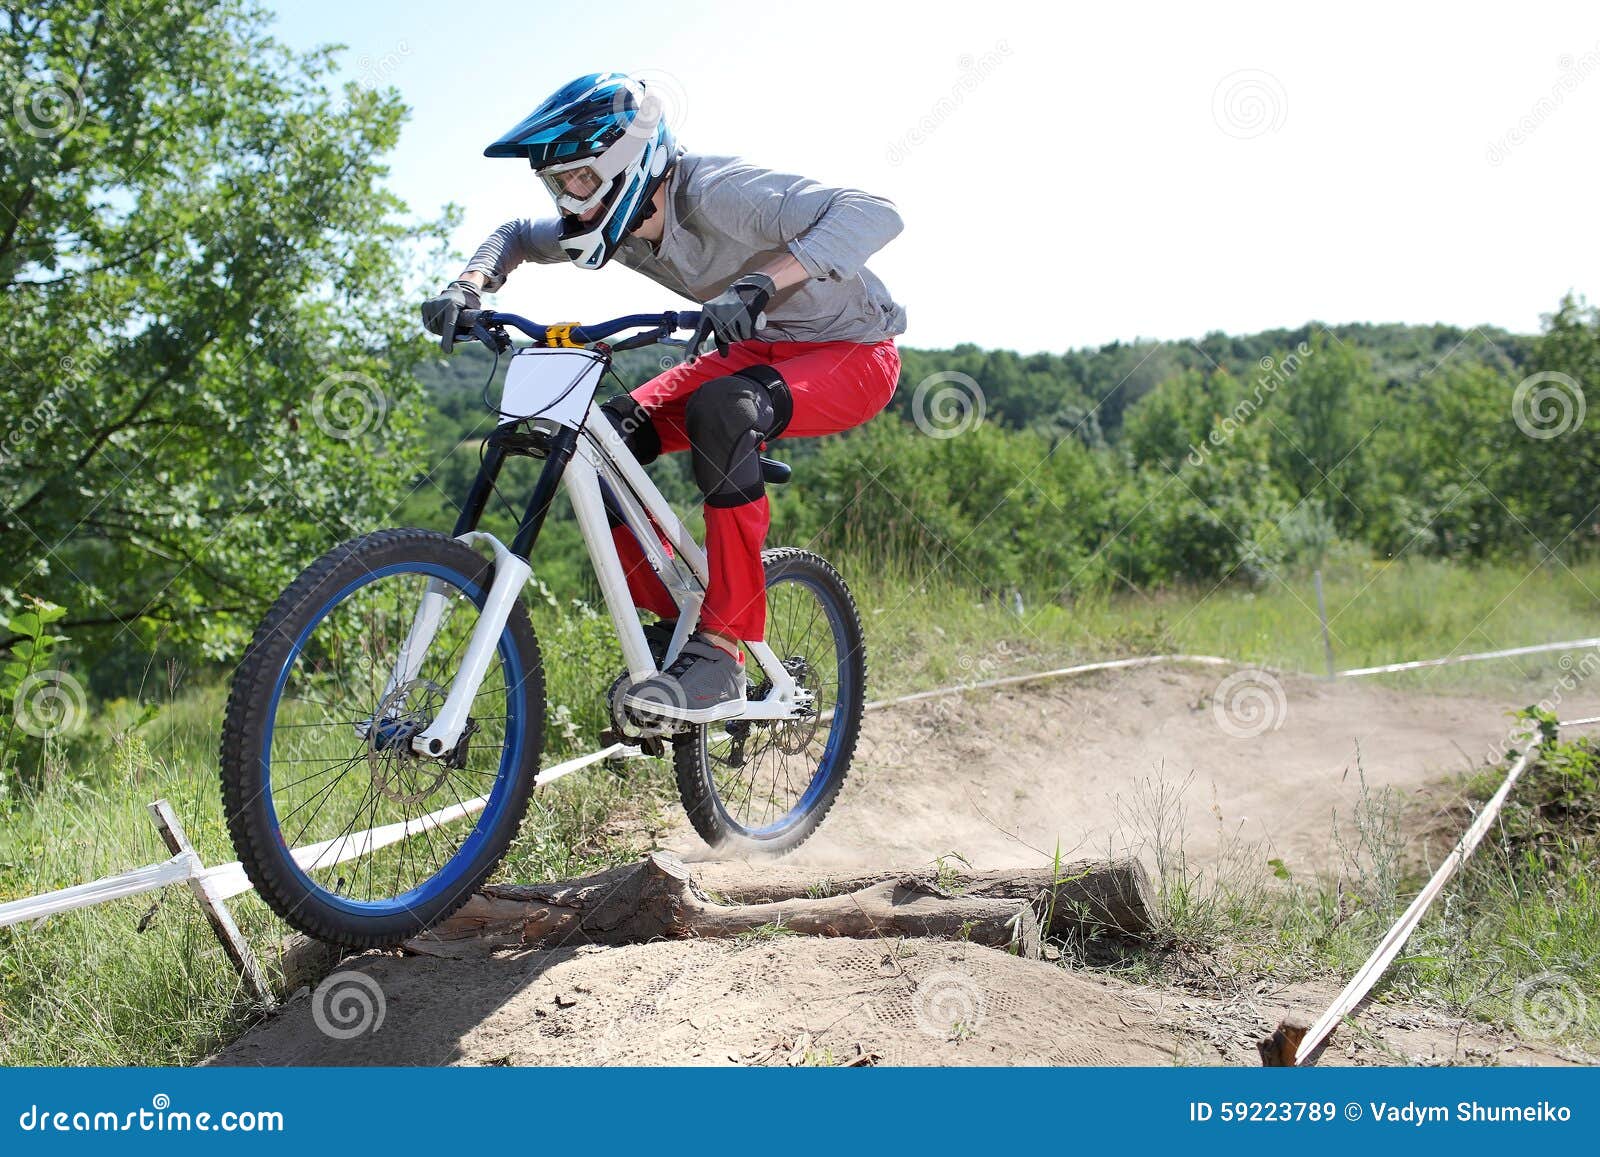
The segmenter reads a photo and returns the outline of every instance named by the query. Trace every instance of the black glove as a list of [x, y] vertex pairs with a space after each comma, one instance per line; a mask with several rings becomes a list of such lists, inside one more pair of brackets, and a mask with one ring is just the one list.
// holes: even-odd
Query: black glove
[[459, 279], [450, 283], [442, 293], [424, 303], [421, 307], [423, 325], [430, 332], [440, 336], [442, 351], [450, 352], [455, 338], [458, 318], [462, 310], [480, 310], [480, 299], [477, 288], [472, 282]]
[[708, 337], [713, 338], [718, 353], [726, 357], [731, 343], [749, 340], [753, 337], [760, 315], [776, 289], [773, 278], [761, 273], [751, 273], [740, 277], [721, 294], [702, 306], [700, 320], [689, 344], [690, 359], [698, 356], [702, 345]]

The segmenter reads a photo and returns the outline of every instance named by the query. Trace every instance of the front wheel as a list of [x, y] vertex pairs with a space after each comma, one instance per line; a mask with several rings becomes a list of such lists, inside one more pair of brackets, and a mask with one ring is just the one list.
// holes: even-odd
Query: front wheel
[[[262, 623], [234, 677], [223, 731], [221, 766], [224, 809], [237, 854], [260, 895], [287, 923], [315, 938], [353, 947], [383, 946], [416, 935], [456, 910], [492, 872], [516, 834], [538, 771], [543, 738], [544, 690], [540, 652], [523, 604], [515, 602], [474, 702], [460, 744], [442, 759], [414, 753], [409, 740], [430, 724], [444, 702], [493, 581], [493, 564], [462, 543], [435, 532], [399, 528], [368, 535], [337, 547], [308, 569], [284, 592]], [[425, 598], [440, 609], [436, 634], [414, 673], [402, 683], [400, 657]]]
[[[804, 550], [785, 548], [763, 551], [768, 601], [767, 642], [789, 673], [815, 696], [815, 714], [807, 719], [780, 722], [735, 720], [696, 728], [675, 740], [675, 768], [680, 798], [695, 829], [714, 849], [780, 854], [795, 848], [813, 833], [831, 808], [845, 780], [858, 738], [865, 699], [866, 664], [862, 628], [855, 602], [841, 576], [823, 558]], [[759, 700], [769, 689], [760, 683], [748, 689], [751, 700]], [[759, 668], [751, 664], [751, 679], [760, 677]]]

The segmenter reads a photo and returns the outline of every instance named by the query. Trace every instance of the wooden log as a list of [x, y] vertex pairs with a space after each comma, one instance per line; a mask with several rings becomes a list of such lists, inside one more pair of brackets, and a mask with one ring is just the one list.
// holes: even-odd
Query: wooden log
[[1257, 1046], [1264, 1067], [1294, 1067], [1298, 1062], [1299, 1047], [1310, 1027], [1310, 1020], [1301, 1014], [1291, 1012], [1286, 1014], [1273, 1034], [1258, 1041]]
[[294, 933], [284, 938], [279, 945], [279, 965], [283, 992], [290, 996], [301, 987], [314, 987], [338, 966], [349, 952], [338, 946]]
[[414, 951], [450, 955], [449, 942], [473, 939], [480, 945], [542, 946], [557, 943], [634, 944], [660, 938], [733, 937], [776, 925], [796, 933], [853, 937], [948, 937], [1011, 950], [1031, 958], [1040, 956], [1040, 930], [1033, 904], [1025, 898], [954, 893], [918, 876], [886, 879], [842, 895], [747, 904], [724, 904], [711, 901], [679, 858], [657, 852], [641, 862], [572, 881], [541, 885], [498, 885], [487, 887], [452, 918], [410, 945]]
[[[1135, 939], [1148, 938], [1156, 928], [1157, 906], [1148, 873], [1137, 859], [1075, 861], [1057, 868], [962, 871], [941, 877], [951, 891], [964, 896], [1031, 900], [1042, 919], [1048, 913], [1051, 925], [1046, 931], [1059, 938], [1098, 932]], [[832, 896], [861, 890], [903, 874], [889, 871], [834, 873], [779, 864], [734, 861], [694, 865], [696, 878], [705, 891], [729, 903], [760, 903], [807, 897]]]

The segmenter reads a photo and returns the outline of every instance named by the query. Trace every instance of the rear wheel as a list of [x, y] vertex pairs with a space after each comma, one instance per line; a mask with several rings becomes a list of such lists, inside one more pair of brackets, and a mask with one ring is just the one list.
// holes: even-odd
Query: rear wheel
[[[764, 551], [768, 602], [767, 642], [794, 678], [815, 695], [815, 714], [807, 719], [774, 723], [737, 720], [695, 728], [675, 740], [675, 767], [680, 798], [696, 831], [714, 848], [781, 853], [798, 846], [813, 833], [829, 811], [845, 780], [858, 738], [865, 696], [866, 666], [862, 629], [855, 603], [843, 579], [824, 559], [808, 551], [787, 548]], [[764, 680], [748, 689], [751, 699], [761, 699], [768, 689]], [[761, 672], [752, 664], [752, 679]]]
[[[409, 739], [430, 724], [444, 701], [493, 581], [493, 563], [442, 533], [389, 529], [342, 544], [305, 571], [283, 594], [261, 625], [235, 675], [224, 727], [221, 762], [224, 808], [237, 853], [257, 892], [285, 921], [312, 937], [357, 948], [393, 943], [422, 932], [458, 908], [493, 870], [518, 830], [539, 764], [543, 738], [544, 692], [540, 653], [524, 606], [514, 604], [456, 750], [439, 760], [414, 753]], [[389, 685], [424, 594], [443, 595], [438, 630], [414, 677], [400, 686]]]

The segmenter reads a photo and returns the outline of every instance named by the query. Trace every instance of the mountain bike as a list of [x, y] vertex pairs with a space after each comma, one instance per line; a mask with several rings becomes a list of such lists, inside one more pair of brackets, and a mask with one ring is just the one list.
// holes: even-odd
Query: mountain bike
[[[863, 709], [866, 672], [861, 622], [849, 589], [828, 561], [804, 549], [763, 551], [768, 599], [768, 638], [744, 641], [750, 683], [745, 710], [733, 719], [698, 726], [638, 713], [621, 703], [627, 688], [667, 667], [696, 626], [707, 583], [706, 556], [598, 405], [597, 394], [617, 352], [657, 343], [686, 346], [673, 332], [695, 327], [696, 313], [635, 314], [592, 325], [540, 325], [513, 314], [464, 311], [459, 331], [501, 354], [514, 350], [508, 327], [532, 340], [511, 352], [480, 465], [451, 534], [412, 528], [380, 530], [337, 545], [298, 576], [261, 621], [233, 678], [220, 748], [225, 815], [240, 861], [259, 894], [287, 923], [316, 938], [358, 948], [395, 943], [430, 928], [460, 907], [497, 867], [517, 832], [539, 777], [545, 737], [546, 687], [539, 644], [520, 594], [531, 578], [535, 546], [559, 488], [565, 487], [627, 668], [606, 693], [613, 739], [672, 759], [680, 798], [694, 829], [712, 846], [737, 852], [790, 850], [815, 831], [838, 795], [854, 753]], [[610, 528], [619, 522], [630, 529], [681, 611], [671, 640], [654, 651], [634, 607]], [[544, 462], [510, 545], [477, 528], [504, 464], [519, 455]], [[763, 457], [768, 482], [787, 481], [788, 466]]]

